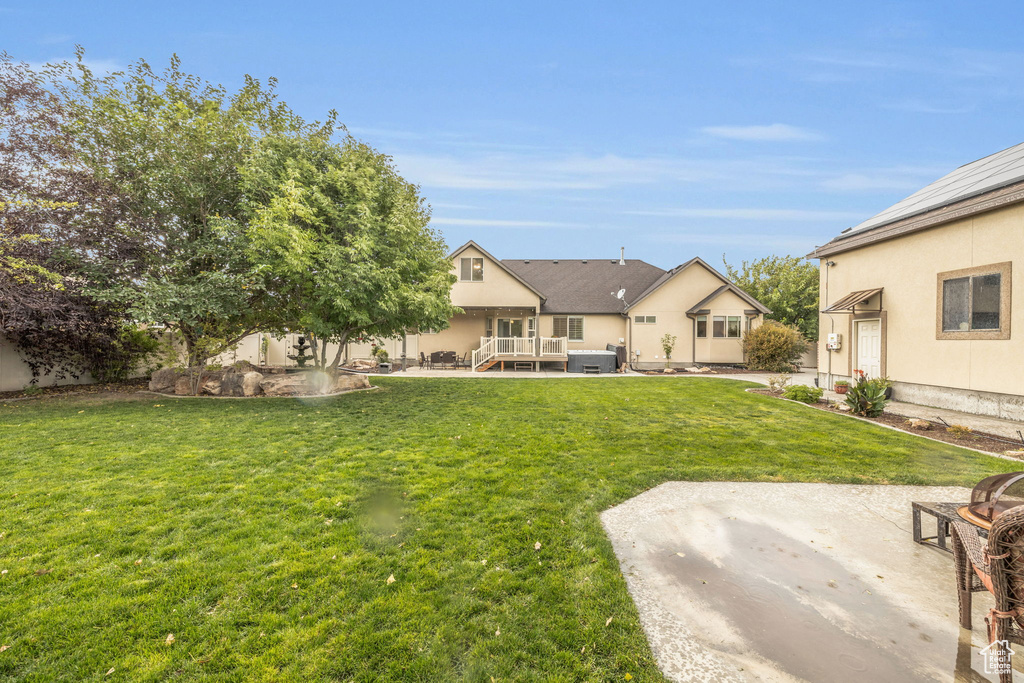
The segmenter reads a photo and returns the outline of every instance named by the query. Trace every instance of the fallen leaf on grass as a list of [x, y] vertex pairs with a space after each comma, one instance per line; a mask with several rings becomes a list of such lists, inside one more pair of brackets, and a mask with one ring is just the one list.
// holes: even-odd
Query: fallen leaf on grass
[[116, 668], [112, 667], [106, 672], [105, 676], [109, 676], [114, 673], [115, 669]]
[[385, 582], [389, 585], [395, 582], [396, 580], [393, 574], [391, 574]]
[[606, 622], [606, 627], [610, 625], [611, 622], [612, 624], [613, 618], [614, 617], [609, 617]]
[[175, 638], [173, 634], [174, 633], [168, 633], [167, 638], [166, 636], [165, 643], [166, 645], [170, 645], [174, 643], [175, 642]]
[[540, 542], [539, 541], [535, 543], [534, 546], [535, 551], [539, 551], [541, 548], [542, 547]]
[[293, 583], [291, 586], [292, 589], [298, 589], [298, 585], [297, 583]]
[[6, 645], [0, 645], [0, 652], [2, 652], [8, 649], [12, 646], [4, 644]]
[[49, 568], [45, 569], [40, 569], [35, 571], [33, 575], [39, 576], [47, 574], [53, 572], [52, 568]]
[[140, 565], [143, 563], [143, 559], [140, 558], [134, 562], [134, 565]]
[[495, 635], [496, 637], [501, 635], [500, 629], [498, 629], [497, 631], [496, 629]]

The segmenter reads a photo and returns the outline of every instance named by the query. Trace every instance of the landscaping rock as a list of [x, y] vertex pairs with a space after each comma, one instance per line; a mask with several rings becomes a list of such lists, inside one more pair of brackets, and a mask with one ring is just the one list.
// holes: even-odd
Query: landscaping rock
[[844, 403], [840, 403], [836, 406], [839, 411], [847, 412], [851, 411], [851, 408], [848, 404]]
[[[221, 390], [221, 382], [225, 373], [222, 371], [208, 371], [203, 373], [202, 379], [200, 385], [200, 394], [204, 393], [212, 395], [219, 395]], [[179, 375], [174, 386], [174, 393], [178, 395], [191, 395], [190, 372], [182, 370]]]
[[338, 392], [369, 388], [371, 386], [367, 376], [359, 374], [339, 373], [334, 383], [333, 391]]
[[224, 376], [221, 385], [221, 395], [226, 396], [234, 396], [238, 397], [247, 396], [253, 396], [261, 393], [260, 383], [263, 379], [264, 375], [258, 372], [252, 371], [243, 372], [233, 371], [227, 371]]
[[179, 376], [174, 385], [174, 393], [178, 395], [190, 395], [191, 393], [190, 381], [188, 376]]
[[265, 377], [260, 381], [261, 390], [268, 396], [282, 396], [313, 395], [329, 393], [330, 382], [324, 382], [322, 374], [309, 372], [301, 372]]
[[175, 393], [175, 384], [185, 371], [177, 368], [163, 368], [154, 372], [150, 379], [149, 386], [149, 390], [158, 393]]
[[1004, 455], [1011, 457], [1018, 458], [1024, 458], [1024, 450], [1008, 450], [1004, 452]]
[[672, 368], [666, 368], [663, 370], [663, 374], [675, 374], [676, 370]]
[[906, 422], [910, 428], [918, 430], [929, 430], [932, 426], [930, 422], [923, 419], [910, 419]]
[[222, 379], [211, 378], [203, 382], [201, 389], [201, 393], [216, 396], [221, 395], [222, 389]]

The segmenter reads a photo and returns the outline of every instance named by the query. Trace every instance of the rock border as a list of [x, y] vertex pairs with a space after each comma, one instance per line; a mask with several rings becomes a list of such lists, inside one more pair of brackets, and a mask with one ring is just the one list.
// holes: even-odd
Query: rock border
[[225, 400], [248, 400], [259, 399], [263, 400], [290, 399], [316, 399], [336, 397], [356, 393], [377, 390], [381, 387], [372, 385], [364, 388], [353, 389], [327, 394], [301, 394], [278, 396], [269, 396], [265, 394], [259, 394], [251, 396], [225, 396], [205, 394], [190, 395], [169, 394], [147, 390], [141, 390], [137, 393], [176, 399], [202, 399]]

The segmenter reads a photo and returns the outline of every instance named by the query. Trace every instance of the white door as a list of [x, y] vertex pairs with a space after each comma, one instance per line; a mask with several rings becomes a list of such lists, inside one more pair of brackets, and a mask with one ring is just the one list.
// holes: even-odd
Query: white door
[[855, 334], [857, 345], [857, 361], [856, 368], [862, 371], [870, 378], [876, 378], [881, 376], [881, 324], [879, 320], [855, 321]]

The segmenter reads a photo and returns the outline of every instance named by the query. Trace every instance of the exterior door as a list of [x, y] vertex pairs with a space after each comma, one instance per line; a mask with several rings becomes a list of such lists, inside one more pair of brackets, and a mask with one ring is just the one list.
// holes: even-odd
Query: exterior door
[[864, 321], [855, 321], [855, 334], [857, 346], [856, 353], [856, 369], [863, 371], [870, 378], [876, 378], [881, 376], [881, 320], [866, 320]]

